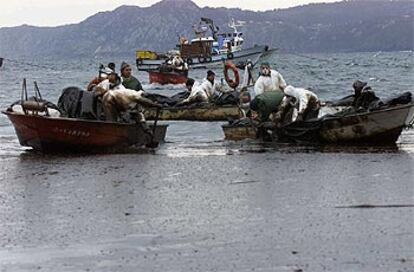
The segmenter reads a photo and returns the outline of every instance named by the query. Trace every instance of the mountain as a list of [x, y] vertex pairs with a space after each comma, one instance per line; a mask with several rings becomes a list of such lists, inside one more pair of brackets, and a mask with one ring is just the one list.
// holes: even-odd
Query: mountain
[[179, 33], [192, 37], [192, 26], [202, 17], [212, 18], [223, 30], [228, 30], [227, 24], [231, 18], [246, 21], [245, 32], [246, 46], [257, 44], [268, 44], [290, 52], [343, 52], [366, 51], [397, 51], [414, 49], [414, 2], [410, 0], [355, 0], [332, 3], [312, 4], [286, 9], [278, 9], [262, 12], [256, 12], [234, 8], [200, 8], [190, 0], [164, 0], [149, 7], [143, 8], [136, 6], [122, 6], [112, 11], [98, 13], [77, 24], [66, 25], [57, 27], [39, 27], [24, 25], [17, 27], [8, 27], [0, 28], [0, 56], [17, 57], [66, 57], [89, 56], [105, 54], [120, 55], [133, 54], [137, 48], [162, 51], [174, 48]]

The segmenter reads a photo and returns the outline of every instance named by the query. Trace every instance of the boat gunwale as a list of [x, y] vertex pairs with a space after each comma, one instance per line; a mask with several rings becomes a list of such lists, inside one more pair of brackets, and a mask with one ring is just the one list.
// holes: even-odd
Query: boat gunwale
[[[391, 107], [373, 111], [366, 112], [354, 113], [342, 116], [335, 116], [328, 114], [317, 119], [306, 121], [304, 122], [310, 122], [308, 123], [319, 121], [323, 122], [330, 121], [334, 121], [340, 119], [358, 116], [364, 116], [371, 115], [379, 113], [383, 113], [389, 111], [399, 110], [414, 107], [414, 102], [411, 102], [411, 103], [400, 105], [393, 106]], [[236, 124], [236, 125], [228, 123], [229, 124], [223, 124], [222, 127], [227, 129], [241, 127], [246, 127], [245, 124]]]
[[[111, 122], [96, 120], [92, 120], [76, 118], [60, 117], [54, 117], [38, 115], [33, 115], [2, 110], [1, 113], [2, 113], [8, 116], [10, 115], [15, 116], [22, 116], [26, 117], [44, 119], [56, 121], [80, 122], [86, 123], [103, 124], [120, 126], [124, 126], [126, 127], [130, 126], [134, 126], [137, 124], [131, 123], [125, 123]], [[167, 127], [170, 125], [166, 124], [157, 124], [157, 126], [163, 127]], [[152, 125], [152, 121], [151, 123], [148, 125]]]
[[313, 120], [308, 121], [312, 122], [320, 120], [323, 122], [324, 121], [328, 121], [345, 118], [359, 116], [365, 116], [372, 115], [378, 113], [382, 113], [384, 112], [398, 110], [407, 108], [414, 107], [414, 102], [410, 102], [410, 103], [402, 105], [398, 105], [382, 109], [371, 111], [362, 112], [358, 113], [358, 112], [342, 116], [336, 116], [328, 114], [325, 116], [321, 116], [320, 118]]
[[[239, 107], [241, 106], [232, 104], [222, 105], [217, 105], [209, 103], [205, 103], [207, 104], [189, 105], [190, 106], [175, 107], [164, 107], [160, 109], [160, 111], [167, 110], [186, 110], [209, 109], [234, 108], [241, 108]], [[148, 109], [152, 111], [155, 111], [152, 109]], [[148, 111], [149, 110], [144, 110], [144, 111]]]

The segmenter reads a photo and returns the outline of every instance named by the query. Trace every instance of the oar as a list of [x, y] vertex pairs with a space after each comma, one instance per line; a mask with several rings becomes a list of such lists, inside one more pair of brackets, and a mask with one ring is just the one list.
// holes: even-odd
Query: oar
[[149, 144], [147, 144], [147, 147], [151, 148], [155, 148], [158, 147], [159, 143], [155, 141], [156, 130], [157, 124], [159, 117], [161, 109], [159, 108], [157, 108], [156, 112], [156, 116], [153, 125], [152, 135], [151, 140]]

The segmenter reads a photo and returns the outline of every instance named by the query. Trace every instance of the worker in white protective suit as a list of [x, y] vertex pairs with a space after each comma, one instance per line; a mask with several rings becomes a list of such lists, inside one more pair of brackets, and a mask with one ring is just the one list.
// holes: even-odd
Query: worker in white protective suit
[[298, 110], [296, 119], [292, 121], [305, 121], [313, 118], [317, 118], [319, 112], [320, 106], [320, 102], [316, 94], [306, 89], [302, 88], [296, 88], [290, 85], [284, 89], [285, 95], [295, 98], [298, 105]]
[[[96, 86], [95, 91], [97, 95], [102, 96], [102, 101], [105, 114], [107, 121], [117, 121], [118, 117], [119, 117], [121, 112], [126, 111], [130, 108], [134, 108], [137, 104], [140, 105], [150, 107], [161, 107], [159, 104], [155, 103], [148, 99], [144, 97], [144, 91], [141, 90], [139, 91], [134, 90], [125, 88], [121, 83], [121, 79], [117, 74], [113, 72], [108, 77], [108, 78]], [[145, 123], [145, 119], [142, 112], [138, 112], [137, 121], [141, 123]]]
[[269, 63], [266, 62], [261, 64], [260, 69], [260, 75], [256, 82], [254, 87], [255, 93], [256, 96], [268, 91], [283, 91], [286, 86], [286, 83], [283, 77], [278, 71], [274, 70], [272, 70]]
[[203, 102], [211, 102], [218, 93], [223, 92], [223, 86], [215, 81], [215, 73], [210, 70], [207, 73], [207, 78], [200, 84], [191, 79], [187, 80], [186, 86], [190, 93], [189, 97], [178, 104], [198, 103]]

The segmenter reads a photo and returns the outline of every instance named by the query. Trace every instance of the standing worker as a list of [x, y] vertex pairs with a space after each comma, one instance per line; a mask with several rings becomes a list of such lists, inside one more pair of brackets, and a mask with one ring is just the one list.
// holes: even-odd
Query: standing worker
[[283, 77], [278, 71], [274, 70], [272, 70], [270, 64], [266, 62], [265, 62], [261, 64], [260, 69], [260, 75], [256, 82], [254, 88], [256, 96], [257, 95], [259, 95], [265, 92], [272, 91], [283, 91], [286, 86], [286, 83]]
[[143, 90], [142, 85], [138, 79], [136, 77], [132, 76], [132, 67], [127, 63], [123, 62], [121, 65], [121, 69], [120, 69], [122, 81], [122, 84], [125, 88], [134, 90], [138, 91]]

